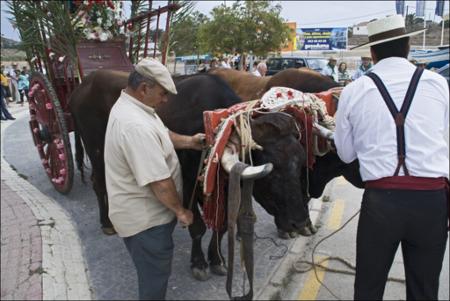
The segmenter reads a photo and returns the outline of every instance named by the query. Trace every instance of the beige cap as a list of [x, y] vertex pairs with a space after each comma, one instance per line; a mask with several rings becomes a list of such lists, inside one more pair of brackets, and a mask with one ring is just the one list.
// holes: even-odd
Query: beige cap
[[157, 60], [152, 58], [144, 58], [136, 65], [135, 70], [143, 76], [154, 80], [170, 93], [173, 94], [177, 94], [177, 90], [170, 74], [167, 68]]

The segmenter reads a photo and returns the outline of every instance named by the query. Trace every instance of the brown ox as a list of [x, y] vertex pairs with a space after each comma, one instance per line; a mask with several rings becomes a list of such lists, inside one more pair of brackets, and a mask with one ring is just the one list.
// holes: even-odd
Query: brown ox
[[217, 68], [210, 71], [210, 73], [217, 75], [226, 81], [235, 92], [243, 101], [247, 101], [261, 98], [264, 93], [274, 86], [279, 86], [286, 87], [305, 92], [313, 93], [325, 91], [331, 88], [340, 86], [339, 84], [315, 71], [308, 68], [298, 68], [300, 69], [291, 68], [281, 71], [272, 76], [258, 77], [247, 72], [230, 69], [221, 68]]

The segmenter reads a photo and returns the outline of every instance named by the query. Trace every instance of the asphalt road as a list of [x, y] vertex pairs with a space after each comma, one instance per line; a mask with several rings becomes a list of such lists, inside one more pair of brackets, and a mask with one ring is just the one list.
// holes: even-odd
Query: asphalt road
[[[42, 166], [36, 149], [33, 144], [28, 124], [28, 115], [20, 118], [6, 130], [4, 138], [4, 154], [6, 161], [16, 169], [19, 174], [46, 195], [56, 200], [71, 216], [76, 227], [84, 248], [84, 253], [89, 270], [92, 289], [97, 299], [101, 300], [137, 299], [137, 277], [133, 264], [122, 240], [116, 236], [106, 236], [101, 231], [99, 222], [97, 202], [89, 181], [85, 184], [81, 183], [78, 171], [75, 172], [73, 189], [69, 194], [63, 195], [56, 192], [47, 177]], [[202, 282], [193, 279], [190, 270], [190, 258], [191, 240], [188, 232], [177, 225], [174, 235], [175, 247], [172, 276], [169, 281], [167, 299], [187, 300], [228, 299], [225, 289], [225, 277], [213, 275], [208, 281]], [[278, 259], [272, 260], [269, 256], [283, 254], [285, 247], [277, 247], [268, 239], [255, 239], [255, 292], [264, 285], [264, 281], [278, 262]], [[293, 242], [278, 239], [272, 217], [267, 214], [260, 206], [256, 205], [255, 211], [258, 219], [255, 225], [256, 234], [260, 237], [269, 237], [280, 243], [289, 247]], [[239, 268], [235, 266], [234, 294], [241, 292], [242, 276]], [[203, 239], [204, 253], [209, 242], [210, 233]], [[226, 237], [222, 245], [223, 254], [226, 258]], [[235, 251], [235, 262], [239, 262], [239, 252]]]

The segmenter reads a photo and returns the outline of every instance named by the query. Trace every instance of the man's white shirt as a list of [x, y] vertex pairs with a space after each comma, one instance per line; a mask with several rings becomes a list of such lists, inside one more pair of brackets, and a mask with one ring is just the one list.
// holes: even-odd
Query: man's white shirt
[[333, 77], [333, 80], [337, 82], [338, 82], [338, 73], [337, 68], [335, 65], [332, 69], [331, 66], [327, 64], [322, 70], [321, 73], [322, 75], [329, 76]]
[[[393, 176], [398, 162], [397, 157], [397, 149], [396, 126], [393, 118], [380, 93], [372, 80], [366, 76], [362, 77], [346, 86], [341, 94], [336, 115], [336, 129], [334, 137], [338, 155], [344, 162], [349, 163], [359, 158], [361, 176], [364, 181]], [[449, 90], [447, 81], [441, 76], [426, 69], [421, 77], [405, 122], [406, 165], [411, 176], [428, 177], [449, 177], [449, 150], [444, 138], [449, 126]], [[373, 66], [372, 71], [380, 77], [399, 111], [401, 107], [408, 87], [416, 67], [404, 58], [395, 57], [384, 59]], [[402, 167], [398, 175], [404, 175]]]

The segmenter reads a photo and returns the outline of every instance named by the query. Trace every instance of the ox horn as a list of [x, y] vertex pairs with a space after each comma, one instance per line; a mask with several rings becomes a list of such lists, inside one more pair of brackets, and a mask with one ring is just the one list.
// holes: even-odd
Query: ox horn
[[317, 123], [314, 123], [313, 126], [313, 134], [317, 135], [329, 140], [334, 140], [334, 132], [324, 127]]
[[[256, 179], [264, 177], [272, 171], [273, 167], [272, 163], [267, 163], [262, 165], [256, 166], [249, 166], [245, 168], [241, 175], [241, 179], [245, 180], [250, 179]], [[223, 168], [229, 174], [234, 165], [240, 163], [245, 164], [239, 161], [237, 152], [233, 152], [233, 147], [227, 145], [222, 156], [221, 161]]]

